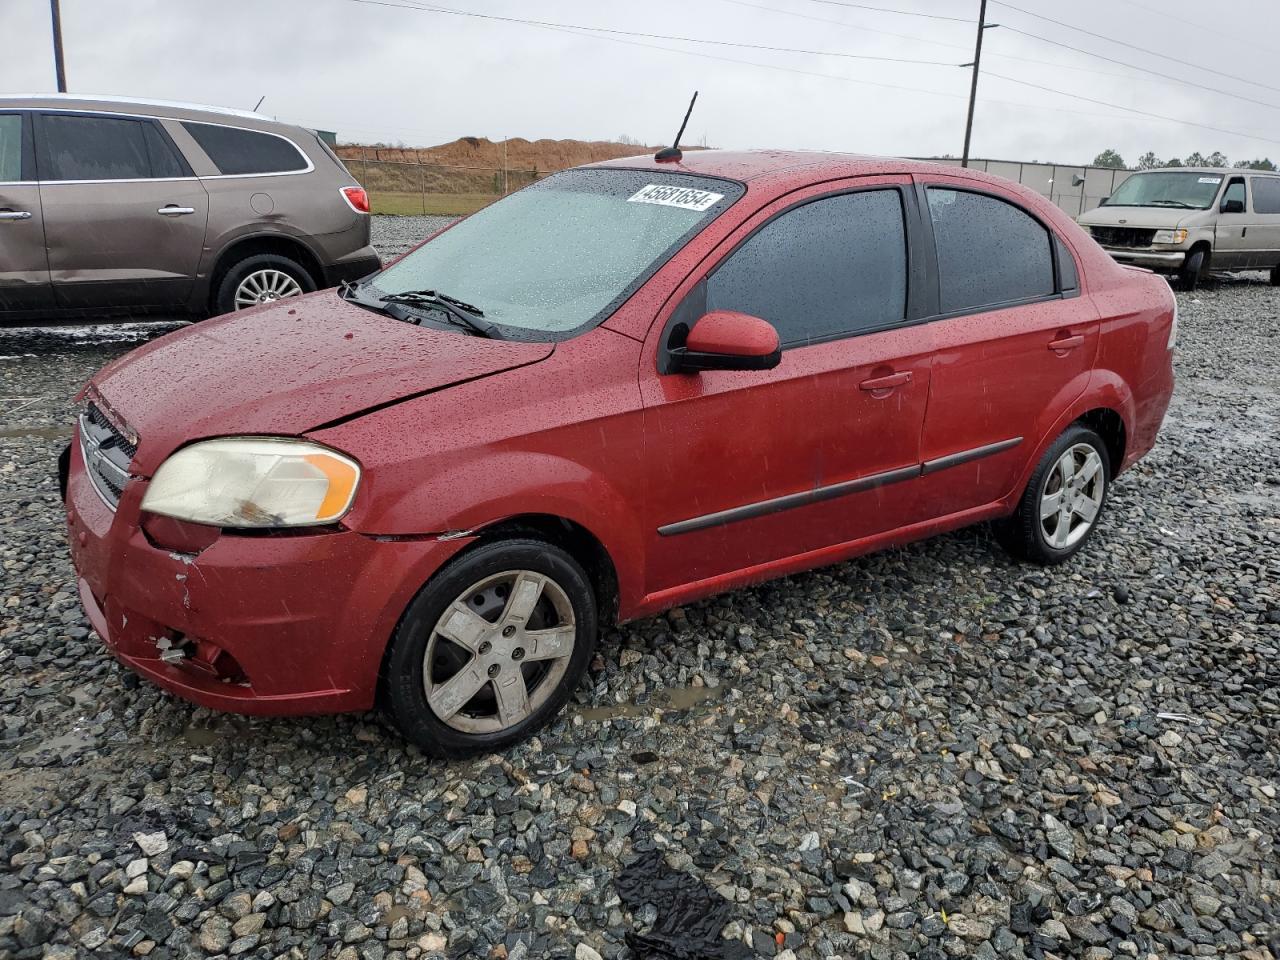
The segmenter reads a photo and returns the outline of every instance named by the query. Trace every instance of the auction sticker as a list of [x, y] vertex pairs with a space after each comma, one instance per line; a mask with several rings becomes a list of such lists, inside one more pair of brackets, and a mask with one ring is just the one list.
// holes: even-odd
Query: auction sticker
[[628, 202], [649, 203], [669, 206], [702, 212], [706, 210], [723, 198], [723, 194], [689, 188], [655, 184], [649, 184], [628, 198]]

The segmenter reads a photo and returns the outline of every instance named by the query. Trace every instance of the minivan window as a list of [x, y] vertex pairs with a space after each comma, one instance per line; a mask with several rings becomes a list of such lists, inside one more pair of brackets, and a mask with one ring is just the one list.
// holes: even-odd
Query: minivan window
[[1206, 209], [1212, 205], [1223, 180], [1223, 175], [1210, 173], [1158, 171], [1137, 173], [1128, 177], [1102, 205], [1106, 206], [1159, 207]]
[[930, 187], [927, 192], [937, 251], [941, 313], [950, 313], [1047, 296], [1056, 291], [1049, 231], [1035, 219], [1012, 203], [984, 194], [960, 190]]
[[1254, 205], [1254, 212], [1258, 214], [1266, 214], [1271, 215], [1280, 214], [1280, 178], [1274, 177], [1253, 177], [1252, 181]]
[[18, 114], [0, 115], [0, 182], [16, 182], [22, 180], [22, 116]]
[[151, 177], [151, 166], [146, 143], [143, 121], [123, 118], [62, 114], [50, 114], [42, 117], [38, 145], [40, 178], [45, 181], [146, 179]]
[[283, 137], [261, 132], [212, 124], [183, 121], [183, 126], [223, 175], [250, 175], [295, 172], [307, 169], [309, 163], [297, 147]]
[[795, 345], [899, 322], [905, 317], [907, 282], [907, 250], [901, 194], [895, 188], [836, 195], [803, 204], [771, 220], [734, 251], [706, 282], [706, 310], [735, 310], [768, 320], [777, 330], [783, 345]]
[[602, 320], [689, 240], [743, 194], [743, 187], [734, 181], [661, 172], [614, 169], [580, 169], [558, 173], [480, 210], [415, 250], [371, 280], [373, 293], [388, 294], [427, 289], [437, 291], [481, 309], [486, 320], [527, 339], [562, 339]]

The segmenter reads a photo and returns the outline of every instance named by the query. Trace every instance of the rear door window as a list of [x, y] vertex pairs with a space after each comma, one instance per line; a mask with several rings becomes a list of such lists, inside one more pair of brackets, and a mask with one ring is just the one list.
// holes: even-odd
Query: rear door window
[[1268, 177], [1254, 177], [1252, 181], [1255, 213], [1272, 215], [1280, 213], [1280, 178]]
[[273, 134], [213, 124], [183, 121], [183, 125], [223, 175], [251, 175], [296, 172], [308, 169], [309, 163], [296, 146], [287, 139]]
[[153, 122], [144, 123], [144, 135], [153, 178], [168, 179], [191, 176], [192, 172], [165, 133]]
[[71, 114], [49, 114], [41, 117], [37, 146], [41, 179], [46, 181], [147, 179], [151, 177], [151, 165], [144, 128], [147, 122], [135, 119]]
[[23, 116], [19, 114], [2, 114], [0, 118], [0, 183], [11, 182], [23, 181]]
[[1049, 296], [1055, 293], [1054, 259], [1049, 231], [1029, 214], [1012, 203], [981, 193], [940, 187], [928, 187], [927, 192], [937, 251], [941, 313], [965, 312]]
[[768, 320], [778, 331], [782, 344], [792, 346], [881, 327], [904, 320], [907, 290], [907, 251], [901, 195], [897, 189], [881, 189], [831, 196], [798, 206], [769, 221], [746, 241], [708, 278], [706, 310], [735, 310]]

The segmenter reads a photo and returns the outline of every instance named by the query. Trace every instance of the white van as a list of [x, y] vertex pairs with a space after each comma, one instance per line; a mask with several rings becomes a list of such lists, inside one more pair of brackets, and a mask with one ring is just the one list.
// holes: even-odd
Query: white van
[[1166, 168], [1136, 173], [1126, 179], [1101, 206], [1076, 219], [1115, 260], [1177, 275], [1179, 288], [1192, 291], [1206, 271], [1269, 270], [1273, 285], [1280, 285], [1280, 174], [1240, 169], [1202, 168]]

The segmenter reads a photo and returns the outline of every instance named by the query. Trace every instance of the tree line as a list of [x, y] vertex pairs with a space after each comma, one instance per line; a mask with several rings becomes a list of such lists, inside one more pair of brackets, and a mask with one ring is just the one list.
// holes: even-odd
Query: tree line
[[1141, 156], [1131, 168], [1115, 149], [1107, 149], [1098, 154], [1092, 162], [1092, 166], [1117, 169], [1149, 170], [1163, 168], [1194, 167], [1210, 167], [1273, 171], [1278, 170], [1277, 165], [1268, 158], [1249, 160], [1240, 160], [1232, 164], [1226, 155], [1217, 150], [1206, 156], [1197, 151], [1184, 159], [1174, 158], [1162, 160], [1153, 152], [1149, 151]]

